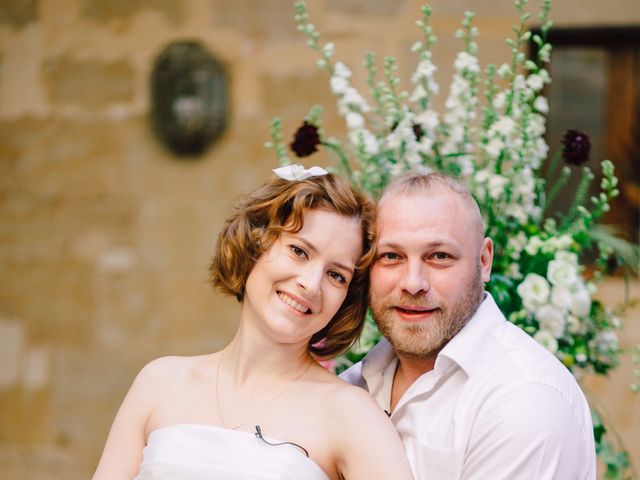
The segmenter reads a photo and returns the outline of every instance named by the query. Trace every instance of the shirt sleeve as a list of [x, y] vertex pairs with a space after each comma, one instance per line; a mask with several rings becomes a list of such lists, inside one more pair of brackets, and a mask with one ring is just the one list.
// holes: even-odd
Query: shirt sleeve
[[366, 382], [362, 376], [362, 363], [358, 362], [340, 374], [339, 377], [344, 381], [352, 385], [360, 387], [366, 389]]
[[586, 480], [595, 479], [595, 452], [590, 412], [583, 396], [573, 398], [553, 386], [542, 383], [525, 383], [505, 387], [493, 393], [479, 408], [464, 460], [462, 479], [466, 480], [491, 478], [492, 480], [513, 479], [561, 480], [567, 479]]

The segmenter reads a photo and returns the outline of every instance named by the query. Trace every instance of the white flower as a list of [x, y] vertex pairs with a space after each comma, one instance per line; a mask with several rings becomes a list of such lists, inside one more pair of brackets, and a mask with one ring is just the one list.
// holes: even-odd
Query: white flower
[[530, 311], [534, 311], [539, 307], [548, 301], [550, 290], [549, 284], [545, 278], [535, 273], [529, 273], [525, 278], [523, 282], [518, 285], [517, 292], [521, 298], [524, 306]]
[[464, 51], [459, 52], [454, 63], [454, 67], [459, 71], [464, 70], [476, 73], [480, 71], [480, 70], [477, 58]]
[[350, 78], [352, 74], [351, 70], [343, 63], [341, 62], [336, 62], [334, 66], [334, 75], [337, 76], [345, 78]]
[[412, 102], [416, 102], [423, 98], [428, 96], [427, 92], [421, 84], [418, 84], [415, 88], [409, 99]]
[[522, 274], [520, 271], [519, 264], [515, 262], [511, 263], [510, 263], [505, 273], [509, 277], [517, 280], [521, 278], [522, 278]]
[[526, 83], [529, 88], [535, 92], [539, 91], [543, 88], [544, 84], [543, 80], [539, 75], [535, 74], [530, 74], [526, 80]]
[[362, 128], [364, 125], [364, 120], [363, 116], [355, 112], [350, 112], [346, 114], [345, 120], [347, 125], [348, 130], [354, 130]]
[[556, 252], [554, 260], [550, 261], [548, 265], [547, 277], [551, 284], [565, 286], [569, 287], [575, 285], [578, 280], [577, 260], [576, 262], [571, 261], [571, 257], [562, 254], [569, 252]]
[[570, 333], [574, 335], [578, 334], [582, 335], [582, 334], [586, 333], [586, 326], [582, 320], [577, 317], [573, 315], [567, 315], [567, 329]]
[[330, 78], [330, 85], [331, 89], [334, 94], [343, 94], [349, 86], [349, 82], [343, 77], [335, 75]]
[[597, 333], [594, 339], [590, 343], [591, 347], [603, 352], [617, 350], [619, 346], [618, 336], [613, 331], [609, 330], [605, 330]]
[[538, 96], [534, 102], [534, 108], [539, 112], [545, 114], [549, 112], [549, 107], [548, 102], [546, 98], [541, 96]]
[[[355, 88], [351, 87], [347, 87], [343, 93], [343, 95], [340, 101], [341, 105], [358, 109], [362, 112], [366, 112], [369, 111], [369, 107], [365, 100], [361, 95]], [[345, 115], [348, 111], [348, 108], [344, 113]]]
[[312, 177], [326, 175], [328, 172], [323, 168], [316, 166], [306, 169], [301, 165], [290, 165], [281, 167], [272, 170], [275, 175], [285, 180], [294, 181], [303, 180]]
[[434, 74], [437, 68], [430, 60], [427, 59], [420, 61], [412, 78], [413, 81], [416, 82], [421, 78], [431, 78]]
[[505, 63], [504, 63], [497, 69], [497, 74], [503, 78], [504, 78], [511, 74], [511, 68], [509, 64]]
[[551, 303], [555, 306], [565, 311], [569, 310], [570, 306], [571, 292], [569, 288], [565, 286], [560, 285], [556, 285], [551, 288]]
[[534, 334], [533, 338], [540, 344], [552, 353], [556, 353], [558, 348], [558, 344], [556, 339], [553, 334], [544, 330], [540, 330]]
[[366, 154], [373, 155], [379, 153], [379, 144], [377, 138], [368, 130], [363, 128], [359, 130], [353, 131], [349, 133], [349, 139], [353, 145], [363, 145]]
[[507, 179], [503, 176], [499, 175], [490, 175], [488, 183], [488, 188], [489, 196], [494, 199], [499, 199], [504, 195], [505, 187], [509, 183]]
[[418, 144], [418, 151], [423, 154], [428, 155], [432, 153], [433, 153], [433, 143], [434, 145], [433, 139], [425, 135], [420, 140]]
[[530, 255], [535, 255], [541, 248], [544, 244], [541, 239], [537, 236], [534, 236], [530, 238], [525, 247], [525, 251]]
[[492, 125], [490, 130], [492, 130], [504, 136], [510, 135], [515, 129], [516, 125], [513, 119], [509, 117], [502, 117]]
[[579, 317], [583, 317], [588, 315], [590, 311], [591, 307], [591, 298], [588, 291], [585, 287], [581, 285], [580, 287], [571, 293], [569, 301], [569, 308], [573, 314]]
[[503, 142], [497, 138], [493, 138], [484, 148], [487, 153], [492, 157], [497, 158], [504, 147], [504, 142]]
[[439, 124], [438, 113], [433, 110], [429, 109], [422, 112], [415, 117], [415, 121], [428, 131], [433, 131]]
[[328, 43], [323, 47], [323, 51], [330, 57], [334, 54], [335, 50], [335, 46], [332, 42]]
[[506, 104], [506, 96], [505, 92], [498, 92], [494, 97], [492, 102], [495, 109], [498, 110], [503, 109]]
[[565, 317], [561, 311], [554, 307], [548, 304], [542, 306], [536, 311], [535, 315], [540, 325], [541, 329], [547, 330], [557, 338], [559, 338], [564, 333], [566, 322]]

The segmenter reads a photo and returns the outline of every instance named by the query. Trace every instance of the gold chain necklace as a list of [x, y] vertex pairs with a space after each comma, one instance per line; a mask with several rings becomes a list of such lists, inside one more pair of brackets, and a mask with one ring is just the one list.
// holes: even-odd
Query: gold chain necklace
[[234, 430], [238, 430], [241, 426], [264, 410], [268, 406], [274, 402], [288, 390], [290, 386], [304, 376], [309, 369], [313, 362], [311, 359], [306, 367], [290, 381], [286, 384], [284, 388], [248, 416], [241, 421], [230, 427], [226, 423], [223, 417], [219, 394], [220, 388], [220, 380], [225, 350], [221, 351], [221, 357], [217, 368], [216, 383], [216, 398], [218, 415], [223, 426], [226, 428]]

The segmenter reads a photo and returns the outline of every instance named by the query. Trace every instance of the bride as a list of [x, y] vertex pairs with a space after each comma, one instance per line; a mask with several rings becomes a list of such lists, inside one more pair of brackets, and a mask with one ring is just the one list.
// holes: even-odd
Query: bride
[[140, 371], [117, 414], [93, 479], [309, 479], [411, 479], [411, 473], [399, 438], [389, 419], [365, 391], [344, 383], [317, 363], [317, 359], [331, 358], [346, 350], [359, 336], [367, 306], [368, 284], [367, 268], [373, 254], [374, 209], [369, 201], [340, 178], [317, 167], [307, 170], [295, 165], [274, 170], [277, 176], [248, 196], [228, 219], [219, 237], [211, 269], [212, 285], [242, 302], [239, 327], [231, 343], [218, 353], [189, 357], [165, 357], [152, 361]]

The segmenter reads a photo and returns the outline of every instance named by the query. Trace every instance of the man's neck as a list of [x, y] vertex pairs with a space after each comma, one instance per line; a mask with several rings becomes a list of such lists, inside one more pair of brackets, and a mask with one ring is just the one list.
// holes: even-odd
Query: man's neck
[[398, 355], [398, 363], [393, 381], [390, 404], [391, 410], [394, 410], [397, 404], [407, 390], [420, 376], [429, 371], [433, 370], [435, 364], [436, 356], [422, 359], [409, 358]]

